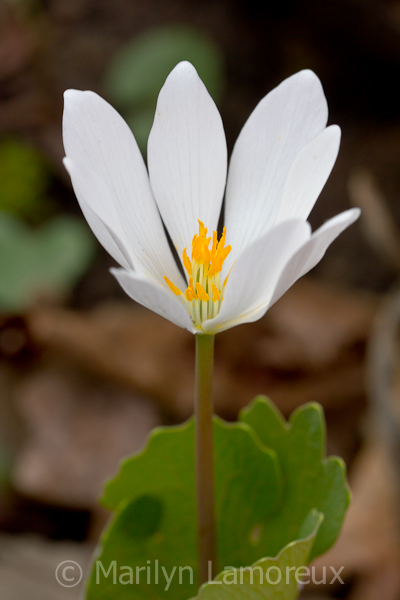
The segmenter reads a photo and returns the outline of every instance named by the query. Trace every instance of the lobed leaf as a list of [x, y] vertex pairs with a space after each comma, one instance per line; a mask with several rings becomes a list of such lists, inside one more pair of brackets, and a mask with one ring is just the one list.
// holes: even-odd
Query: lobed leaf
[[283, 501], [274, 517], [268, 525], [268, 529], [262, 532], [261, 544], [265, 555], [274, 555], [286, 544], [295, 539], [300, 526], [309, 512], [313, 507], [325, 515], [311, 554], [311, 559], [327, 551], [335, 541], [340, 531], [346, 510], [350, 500], [350, 494], [346, 481], [346, 470], [344, 462], [338, 457], [325, 458], [326, 433], [322, 407], [315, 403], [306, 404], [295, 411], [287, 423], [272, 402], [265, 397], [259, 396], [240, 414], [240, 420], [251, 426], [263, 444], [275, 450], [279, 458], [284, 480], [284, 488]]
[[[240, 416], [241, 423], [228, 424], [215, 417], [214, 424], [216, 508], [218, 550], [217, 571], [237, 569], [253, 564], [265, 567], [278, 564], [303, 565], [330, 547], [338, 535], [349, 499], [343, 462], [336, 458], [325, 459], [325, 427], [321, 407], [312, 403], [295, 411], [288, 424], [269, 400], [259, 396]], [[99, 559], [106, 573], [114, 565], [124, 565], [134, 573], [135, 582], [130, 586], [123, 580], [104, 577], [98, 582], [95, 562], [88, 588], [88, 600], [101, 600], [169, 597], [175, 600], [184, 600], [196, 594], [197, 566], [194, 421], [190, 420], [181, 426], [155, 429], [142, 453], [124, 461], [116, 478], [107, 484], [103, 500], [104, 505], [115, 513], [102, 541]], [[195, 600], [210, 600], [215, 594], [229, 598], [232, 594], [248, 598], [295, 599], [296, 587], [291, 579], [284, 589], [278, 586], [240, 589], [210, 584], [202, 587]], [[167, 590], [165, 577], [154, 581], [155, 564], [167, 573], [180, 573], [183, 577], [173, 577]], [[137, 568], [140, 577], [136, 583]]]

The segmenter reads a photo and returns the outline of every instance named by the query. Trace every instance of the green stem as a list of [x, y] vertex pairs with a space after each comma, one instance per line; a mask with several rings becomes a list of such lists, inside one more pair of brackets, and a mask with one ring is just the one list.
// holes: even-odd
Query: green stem
[[213, 446], [213, 423], [212, 384], [214, 353], [214, 335], [196, 334], [196, 365], [195, 388], [196, 445], [197, 512], [198, 532], [199, 571], [200, 585], [209, 579], [209, 562], [211, 566], [211, 575], [214, 576], [213, 569], [215, 562], [215, 528], [214, 495]]

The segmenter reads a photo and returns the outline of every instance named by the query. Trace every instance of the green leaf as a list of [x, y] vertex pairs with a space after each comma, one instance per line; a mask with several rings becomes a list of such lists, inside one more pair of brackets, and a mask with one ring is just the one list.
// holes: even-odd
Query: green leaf
[[[96, 567], [92, 572], [87, 599], [100, 600], [166, 597], [185, 599], [196, 593], [197, 564], [194, 432], [194, 424], [191, 420], [182, 426], [158, 429], [150, 437], [148, 445], [142, 453], [124, 462], [117, 477], [107, 485], [103, 502], [109, 508], [116, 511], [116, 515], [104, 537], [100, 559], [106, 572], [114, 560], [119, 565], [129, 565], [134, 569], [154, 565], [156, 560], [170, 573], [175, 566], [177, 570], [186, 566], [193, 569], [194, 579], [191, 585], [188, 571], [183, 571], [182, 584], [175, 577], [169, 589], [165, 590], [165, 578], [157, 585], [148, 585], [145, 580], [134, 586], [117, 583], [117, 587], [107, 578], [101, 578], [100, 584], [96, 584]], [[275, 453], [260, 444], [249, 427], [243, 424], [227, 424], [216, 418], [214, 422], [217, 532], [219, 543], [218, 570], [225, 565], [242, 566], [244, 557], [259, 556], [253, 533], [265, 524], [281, 500], [281, 477]]]
[[198, 594], [194, 600], [238, 600], [242, 598], [246, 600], [295, 600], [298, 596], [298, 584], [304, 581], [303, 577], [307, 575], [307, 571], [301, 569], [307, 565], [314, 542], [323, 517], [321, 513], [313, 510], [307, 518], [304, 528], [304, 538], [293, 542], [284, 547], [276, 558], [263, 558], [246, 570], [228, 569], [219, 574], [212, 582], [204, 584], [200, 589]]
[[241, 420], [251, 426], [263, 444], [275, 450], [279, 458], [285, 483], [283, 502], [267, 529], [261, 534], [262, 539], [260, 543], [266, 555], [274, 555], [286, 544], [295, 539], [301, 524], [311, 509], [315, 508], [325, 515], [311, 554], [311, 559], [321, 554], [330, 548], [338, 536], [350, 498], [350, 493], [346, 483], [345, 465], [341, 459], [336, 457], [325, 458], [325, 423], [321, 406], [314, 403], [308, 404], [293, 412], [288, 424], [274, 405], [266, 397], [258, 397], [241, 414]]
[[[288, 424], [273, 405], [264, 398], [258, 398], [241, 416], [244, 422], [229, 425], [216, 418], [214, 422], [216, 506], [218, 549], [217, 569], [246, 567], [263, 557], [277, 556], [282, 548], [308, 536], [316, 524], [316, 514], [324, 514], [324, 519], [316, 538], [315, 549], [308, 546], [311, 558], [326, 550], [337, 537], [349, 499], [343, 464], [338, 458], [324, 459], [325, 431], [321, 408], [317, 405], [308, 405], [296, 411]], [[137, 599], [148, 596], [155, 599], [167, 596], [176, 600], [184, 600], [194, 595], [197, 576], [194, 423], [190, 421], [182, 426], [155, 430], [142, 453], [123, 462], [119, 475], [106, 486], [103, 503], [116, 513], [104, 537], [100, 558], [104, 574], [110, 571], [114, 563], [142, 572], [143, 576], [139, 583], [132, 586], [119, 581], [120, 573], [116, 573], [116, 582], [105, 576], [96, 584], [96, 566], [93, 570], [88, 589], [88, 600]], [[147, 583], [147, 566], [152, 574], [156, 561], [169, 572], [182, 570], [181, 582], [174, 578], [166, 591], [164, 578], [156, 586], [153, 579]], [[194, 579], [191, 583], [185, 567], [193, 572]]]
[[55, 217], [38, 229], [30, 228], [22, 221], [8, 213], [0, 213], [0, 310], [11, 312], [23, 311], [38, 299], [45, 297], [54, 298], [68, 292], [86, 270], [93, 256], [95, 245], [89, 230], [82, 220], [66, 216]]

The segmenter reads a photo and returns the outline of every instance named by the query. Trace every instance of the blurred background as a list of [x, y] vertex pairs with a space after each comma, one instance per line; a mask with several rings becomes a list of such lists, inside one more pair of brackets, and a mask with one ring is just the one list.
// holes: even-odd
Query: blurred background
[[95, 90], [111, 102], [128, 121], [144, 154], [158, 92], [170, 70], [183, 58], [193, 62], [222, 113], [230, 151], [239, 132], [256, 103], [281, 80], [303, 68], [312, 68], [322, 80], [330, 109], [329, 124], [340, 124], [344, 135], [338, 161], [310, 219], [313, 228], [353, 204], [363, 209], [362, 218], [336, 241], [316, 269], [296, 284], [258, 323], [235, 328], [216, 337], [215, 412], [229, 420], [258, 393], [268, 394], [286, 416], [303, 402], [319, 401], [326, 411], [329, 451], [345, 458], [354, 498], [341, 537], [332, 551], [320, 559], [318, 565], [344, 566], [344, 585], [305, 587], [302, 599], [345, 598], [349, 600], [400, 600], [399, 488], [400, 444], [399, 328], [400, 218], [400, 2], [396, 0], [283, 0], [274, 3], [251, 0], [146, 0], [0, 0], [0, 597], [5, 600], [77, 600], [80, 588], [65, 589], [56, 583], [53, 569], [62, 560], [72, 559], [86, 565], [108, 516], [96, 503], [105, 479], [116, 472], [120, 458], [139, 449], [154, 426], [181, 422], [192, 414], [194, 337], [127, 299], [108, 270], [114, 263], [93, 237], [81, 214], [62, 164], [61, 116], [63, 91], [68, 88]]

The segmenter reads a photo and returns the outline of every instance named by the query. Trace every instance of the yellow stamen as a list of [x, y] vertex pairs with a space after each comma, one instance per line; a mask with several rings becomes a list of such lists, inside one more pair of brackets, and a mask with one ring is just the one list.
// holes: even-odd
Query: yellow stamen
[[212, 255], [215, 254], [217, 247], [218, 242], [217, 233], [216, 231], [213, 231], [213, 238], [212, 251]]
[[190, 260], [188, 256], [187, 255], [187, 248], [184, 248], [182, 256], [184, 266], [189, 276], [193, 275], [192, 274], [192, 265]]
[[210, 300], [209, 299], [209, 296], [201, 285], [201, 284], [197, 282], [196, 284], [196, 288], [199, 300], [206, 301]]
[[218, 273], [222, 270], [223, 263], [231, 250], [231, 246], [224, 247], [226, 234], [226, 227], [224, 227], [222, 236], [217, 244], [215, 243], [216, 239], [216, 233], [213, 240], [213, 248], [211, 254], [211, 262], [208, 275], [211, 277]]
[[208, 247], [210, 242], [211, 238], [207, 238], [207, 229], [201, 221], [197, 221], [199, 222], [199, 234], [195, 235], [192, 241], [192, 259], [196, 262], [207, 264], [210, 260], [210, 252]]
[[215, 317], [219, 313], [224, 294], [224, 288], [229, 277], [229, 273], [222, 286], [220, 276], [224, 262], [231, 251], [231, 245], [225, 246], [226, 232], [225, 226], [219, 241], [217, 232], [213, 231], [212, 236], [207, 236], [207, 229], [199, 219], [199, 232], [193, 236], [192, 245], [191, 260], [185, 247], [182, 253], [182, 262], [189, 279], [187, 289], [183, 292], [165, 276], [165, 281], [174, 294], [181, 297], [188, 310], [195, 327], [201, 330], [202, 322]]
[[214, 302], [219, 300], [221, 295], [221, 293], [213, 283], [212, 285], [213, 296], [212, 298]]
[[182, 294], [181, 290], [174, 284], [165, 276], [164, 277], [164, 278], [169, 287], [176, 296], [178, 296]]
[[193, 278], [192, 275], [189, 279], [189, 282], [188, 291], [189, 289], [194, 299], [197, 299], [197, 295], [193, 285]]
[[231, 266], [231, 268], [227, 276], [224, 281], [223, 286], [224, 287], [226, 286], [227, 282], [232, 271], [233, 267], [235, 263]]

